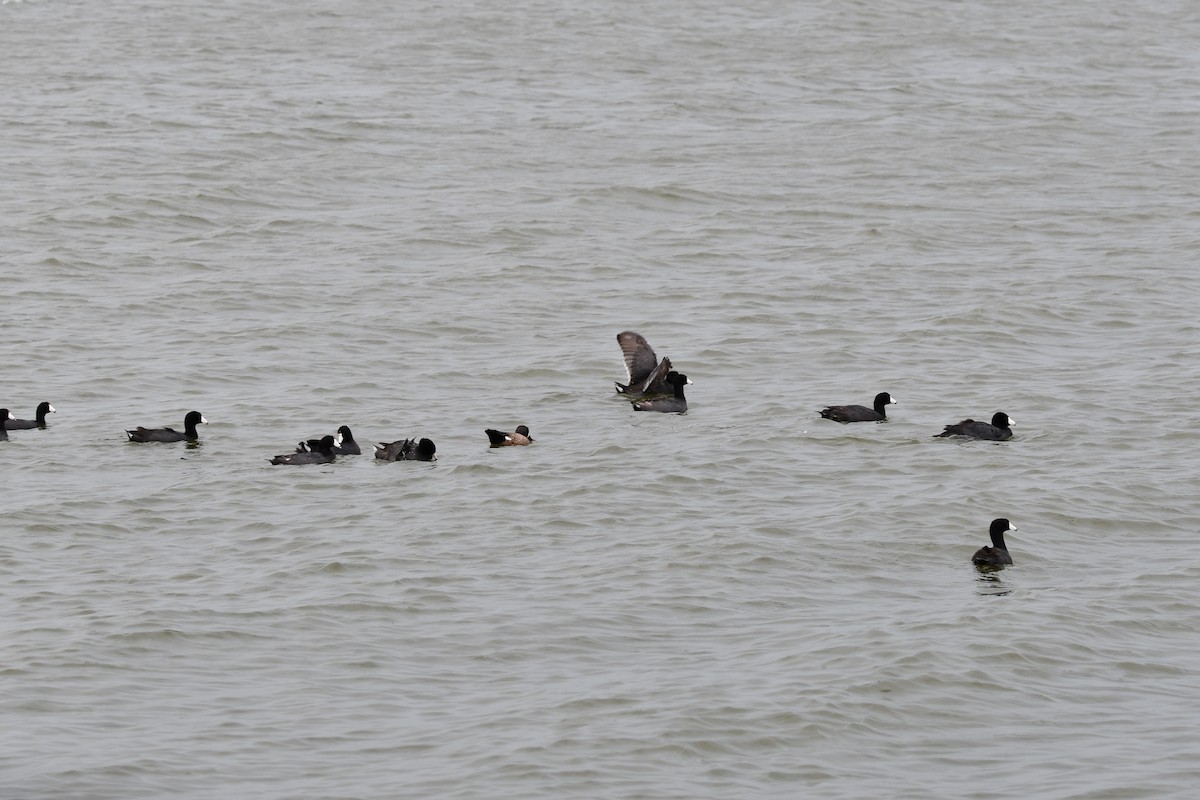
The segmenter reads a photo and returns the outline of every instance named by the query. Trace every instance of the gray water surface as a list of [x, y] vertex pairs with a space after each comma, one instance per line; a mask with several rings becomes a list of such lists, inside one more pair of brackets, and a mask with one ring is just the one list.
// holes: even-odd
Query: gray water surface
[[[57, 406], [47, 430], [15, 431], [0, 446], [0, 794], [13, 798], [1045, 798], [1191, 798], [1200, 777], [1197, 560], [1200, 333], [1195, 263], [1200, 234], [1200, 8], [1191, 3], [690, 2], [196, 3], [29, 0], [0, 4], [0, 267], [4, 278], [1, 404], [27, 418], [41, 399]], [[611, 389], [625, 375], [614, 334], [634, 328], [692, 378], [687, 415], [636, 414]], [[435, 464], [377, 462], [368, 454], [324, 466], [270, 467], [269, 458], [344, 423], [363, 445], [425, 435], [439, 446]], [[1000, 410], [1016, 418], [1015, 439], [1001, 444], [933, 439], [946, 424]], [[127, 444], [125, 428], [174, 425], [193, 407], [209, 418], [198, 446]], [[969, 561], [993, 517], [1010, 517], [1013, 567], [983, 575]], [[897, 396], [887, 424], [836, 425], [816, 415], [828, 403], [867, 403], [880, 390]], [[489, 450], [483, 428], [531, 427], [534, 446]]]

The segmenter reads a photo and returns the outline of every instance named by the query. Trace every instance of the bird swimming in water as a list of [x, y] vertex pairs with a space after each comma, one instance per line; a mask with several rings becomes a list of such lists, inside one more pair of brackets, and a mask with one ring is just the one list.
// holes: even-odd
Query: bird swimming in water
[[973, 554], [972, 561], [975, 565], [986, 566], [998, 566], [1011, 565], [1013, 561], [1007, 549], [1004, 537], [1005, 532], [1017, 530], [1007, 518], [997, 518], [992, 521], [989, 531], [992, 545], [982, 547]]
[[354, 438], [350, 428], [345, 425], [341, 425], [337, 431], [337, 442], [333, 450], [335, 455], [361, 455], [361, 448]]
[[945, 426], [943, 432], [935, 435], [935, 438], [941, 438], [957, 436], [986, 440], [1005, 441], [1013, 437], [1010, 427], [1015, 421], [1002, 411], [993, 415], [991, 423], [979, 422], [972, 419], [966, 419], [959, 423]]
[[898, 403], [888, 392], [881, 392], [875, 396], [872, 409], [861, 405], [851, 405], [829, 406], [819, 412], [820, 417], [841, 423], [845, 423], [869, 421], [886, 421], [886, 405]]
[[529, 433], [528, 427], [524, 425], [520, 425], [511, 433], [504, 432], [492, 429], [486, 429], [485, 432], [489, 439], [491, 447], [516, 446], [529, 445], [533, 440]]
[[686, 375], [673, 371], [666, 376], [666, 382], [673, 387], [673, 396], [652, 399], [631, 401], [633, 409], [637, 411], [654, 411], [668, 413], [681, 413], [687, 411], [688, 406], [684, 393], [684, 386], [693, 384]]
[[375, 444], [375, 458], [386, 461], [414, 460], [427, 462], [436, 460], [436, 447], [433, 441], [427, 438], [421, 438], [419, 441], [415, 439], [398, 440], [390, 443]]
[[3, 427], [9, 430], [17, 430], [41, 428], [46, 428], [46, 417], [48, 413], [55, 413], [56, 409], [47, 401], [44, 401], [37, 406], [35, 413], [35, 420], [25, 419], [11, 418], [4, 421]]
[[327, 435], [318, 440], [308, 440], [308, 451], [303, 450], [303, 444], [293, 453], [276, 456], [270, 460], [271, 465], [279, 465], [323, 464], [333, 462], [335, 458], [333, 450], [337, 444], [337, 436]]
[[163, 442], [194, 441], [198, 439], [197, 424], [204, 424], [208, 422], [199, 411], [189, 411], [184, 418], [185, 431], [181, 433], [169, 427], [154, 429], [139, 427], [134, 430], [126, 430], [130, 442], [144, 443], [149, 442]]

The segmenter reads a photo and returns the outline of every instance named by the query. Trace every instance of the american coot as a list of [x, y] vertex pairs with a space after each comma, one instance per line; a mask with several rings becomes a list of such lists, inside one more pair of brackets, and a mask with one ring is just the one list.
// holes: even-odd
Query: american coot
[[434, 442], [427, 438], [422, 438], [418, 441], [414, 439], [399, 440], [389, 443], [375, 444], [375, 458], [386, 461], [414, 460], [421, 461], [434, 461], [436, 449]]
[[334, 435], [327, 435], [318, 440], [308, 440], [309, 449], [305, 451], [298, 448], [297, 452], [275, 456], [269, 462], [274, 465], [294, 465], [331, 463], [334, 459], [334, 449], [336, 442]]
[[819, 412], [820, 417], [841, 423], [845, 423], [869, 421], [886, 421], [886, 405], [898, 402], [887, 392], [881, 392], [875, 396], [873, 403], [874, 409], [859, 405], [829, 406]]
[[[354, 436], [348, 427], [343, 425], [334, 435], [334, 456], [361, 456], [362, 452], [359, 448], [359, 443], [354, 442]], [[317, 452], [320, 448], [320, 439], [309, 439], [296, 445], [296, 452]], [[343, 444], [349, 436], [350, 444], [349, 448]]]
[[1010, 439], [1013, 435], [1010, 427], [1014, 421], [1006, 413], [998, 412], [993, 416], [990, 424], [976, 421], [972, 419], [966, 419], [959, 423], [945, 426], [943, 432], [934, 437], [944, 437], [961, 436], [979, 439], [1004, 441]]
[[196, 425], [208, 422], [198, 411], [189, 411], [184, 419], [185, 431], [181, 433], [171, 428], [148, 429], [139, 426], [136, 430], [127, 430], [129, 441], [142, 443], [149, 442], [163, 442], [194, 441], [198, 439]]
[[990, 535], [992, 546], [983, 546], [973, 554], [972, 559], [973, 563], [984, 566], [996, 566], [1011, 565], [1013, 561], [1007, 549], [1004, 537], [1004, 532], [1017, 530], [1006, 518], [997, 518], [990, 524]]
[[35, 413], [37, 418], [33, 420], [25, 419], [9, 419], [4, 422], [4, 427], [9, 430], [44, 428], [46, 427], [46, 417], [48, 413], [55, 413], [56, 409], [48, 402], [44, 401], [38, 405]]
[[671, 361], [666, 357], [660, 362], [646, 339], [639, 334], [631, 331], [625, 331], [617, 334], [617, 340], [623, 354], [628, 374], [627, 384], [614, 383], [618, 392], [635, 396], [671, 393], [672, 388], [665, 380], [671, 369]]
[[692, 384], [686, 375], [673, 371], [666, 376], [666, 382], [673, 387], [674, 395], [669, 397], [637, 401], [631, 401], [633, 409], [637, 411], [653, 411], [671, 413], [677, 413], [686, 412], [688, 406], [684, 394], [684, 386]]
[[[319, 438], [308, 439], [306, 443], [301, 443], [296, 452], [305, 452], [305, 444], [307, 444], [307, 451], [312, 452], [318, 452], [322, 446], [321, 442], [324, 437]], [[343, 436], [340, 430], [333, 437], [333, 443], [331, 452], [336, 456], [343, 441]]]
[[[7, 421], [12, 419], [12, 415], [8, 409], [0, 409], [0, 421]], [[0, 425], [0, 441], [7, 441], [9, 438], [6, 426], [4, 425]]]
[[333, 450], [335, 455], [361, 455], [361, 448], [354, 438], [350, 428], [345, 425], [338, 427], [338, 440]]
[[529, 433], [528, 427], [524, 425], [516, 426], [515, 432], [509, 433], [491, 429], [486, 429], [485, 432], [489, 439], [491, 447], [516, 446], [529, 445], [533, 440]]

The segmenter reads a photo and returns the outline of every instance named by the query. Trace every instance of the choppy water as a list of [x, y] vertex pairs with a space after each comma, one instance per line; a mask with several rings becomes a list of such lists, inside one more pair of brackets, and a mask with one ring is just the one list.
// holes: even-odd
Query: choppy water
[[[25, 418], [43, 398], [58, 407], [47, 431], [16, 431], [1, 445], [0, 794], [13, 798], [748, 798], [1190, 798], [1200, 777], [1197, 558], [1198, 331], [1200, 8], [1191, 3], [675, 2], [344, 4], [245, 2], [105, 4], [43, 0], [0, 4], [3, 403]], [[635, 414], [610, 389], [623, 374], [614, 334], [635, 328], [693, 378], [686, 416]], [[343, 423], [367, 443], [428, 435], [440, 448], [436, 464], [382, 464], [366, 456], [310, 468], [269, 467], [267, 458]], [[1016, 418], [1016, 439], [1001, 445], [932, 439], [944, 424], [999, 410]], [[207, 415], [201, 446], [124, 444], [125, 427], [180, 424], [191, 407]], [[815, 415], [827, 403], [865, 402], [882, 389], [899, 398], [888, 425], [837, 426]], [[995, 515], [1012, 518], [1014, 567], [982, 576], [968, 561]], [[488, 451], [484, 427], [531, 426], [535, 446]]]

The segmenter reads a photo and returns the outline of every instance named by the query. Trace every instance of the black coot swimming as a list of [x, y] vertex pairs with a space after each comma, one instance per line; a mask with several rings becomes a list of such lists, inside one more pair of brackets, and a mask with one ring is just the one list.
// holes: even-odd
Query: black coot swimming
[[861, 405], [849, 405], [829, 406], [819, 412], [820, 417], [841, 423], [872, 421], [886, 421], [886, 405], [898, 402], [887, 392], [881, 392], [875, 396], [872, 409]]
[[169, 427], [154, 429], [139, 427], [135, 430], [126, 430], [130, 442], [163, 442], [194, 441], [198, 439], [198, 435], [196, 425], [208, 422], [199, 411], [189, 411], [184, 419], [185, 431], [181, 433]]
[[645, 338], [636, 332], [626, 331], [617, 334], [616, 338], [623, 354], [628, 373], [627, 384], [614, 383], [619, 393], [638, 396], [642, 395], [671, 394], [672, 388], [666, 381], [666, 377], [672, 369], [669, 358], [664, 358], [659, 362], [653, 350]]
[[666, 382], [673, 387], [673, 396], [639, 401], [631, 401], [633, 409], [639, 411], [653, 411], [669, 413], [677, 413], [686, 412], [688, 407], [684, 392], [684, 386], [693, 384], [685, 375], [672, 371], [666, 376]]
[[992, 545], [982, 547], [973, 554], [972, 560], [976, 565], [987, 566], [996, 566], [1011, 565], [1013, 561], [1007, 549], [1004, 537], [1004, 532], [1017, 530], [1006, 518], [998, 518], [993, 520], [990, 526], [990, 536]]
[[334, 455], [361, 455], [361, 448], [354, 438], [350, 428], [345, 425], [341, 425], [337, 430], [339, 438], [333, 450]]
[[1006, 413], [998, 412], [993, 415], [991, 423], [979, 422], [972, 419], [966, 419], [959, 423], [945, 426], [943, 432], [935, 435], [935, 437], [944, 437], [961, 436], [979, 439], [1004, 441], [1010, 439], [1013, 435], [1010, 427], [1014, 421]]
[[308, 451], [301, 449], [303, 444], [293, 453], [275, 456], [269, 462], [274, 465], [294, 465], [331, 463], [335, 458], [333, 450], [336, 444], [335, 436], [327, 435], [318, 440], [308, 440]]
[[375, 458], [386, 461], [414, 460], [419, 461], [436, 461], [436, 447], [433, 441], [427, 438], [421, 438], [419, 441], [415, 439], [398, 440], [390, 443], [375, 444]]
[[[0, 421], [7, 421], [13, 418], [8, 409], [0, 409]], [[6, 427], [4, 425], [0, 425], [0, 441], [7, 441], [9, 438]]]
[[491, 447], [516, 446], [521, 446], [530, 444], [533, 440], [529, 433], [529, 429], [526, 425], [521, 425], [516, 427], [512, 433], [504, 432], [492, 429], [486, 429], [485, 432], [489, 439]]
[[47, 401], [44, 401], [37, 406], [34, 420], [16, 418], [5, 420], [4, 427], [9, 430], [44, 428], [46, 427], [46, 417], [48, 413], [55, 413], [56, 409]]

